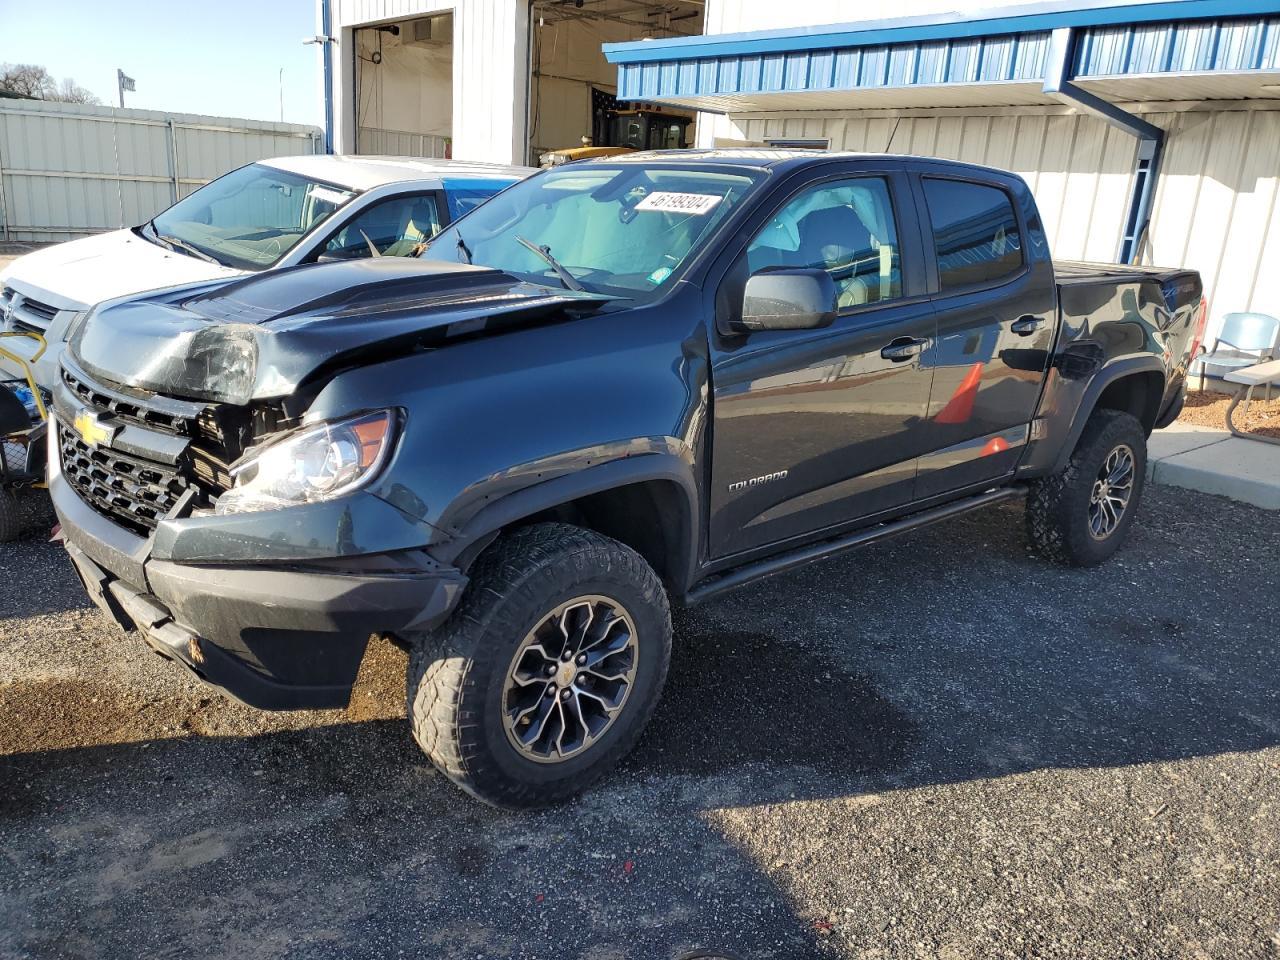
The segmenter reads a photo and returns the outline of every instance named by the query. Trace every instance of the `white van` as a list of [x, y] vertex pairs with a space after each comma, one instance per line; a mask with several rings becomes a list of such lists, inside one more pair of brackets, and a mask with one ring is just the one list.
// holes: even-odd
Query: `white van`
[[[535, 172], [532, 168], [413, 158], [313, 155], [263, 160], [241, 167], [204, 186], [140, 226], [59, 244], [21, 257], [0, 273], [0, 329], [34, 331], [45, 337], [49, 347], [34, 365], [35, 380], [47, 390], [55, 382], [61, 348], [75, 319], [102, 302], [154, 290], [324, 260], [413, 253], [436, 232], [504, 187]], [[38, 348], [34, 339], [10, 338], [4, 345], [29, 360]], [[13, 363], [0, 359], [0, 379], [23, 376]]]

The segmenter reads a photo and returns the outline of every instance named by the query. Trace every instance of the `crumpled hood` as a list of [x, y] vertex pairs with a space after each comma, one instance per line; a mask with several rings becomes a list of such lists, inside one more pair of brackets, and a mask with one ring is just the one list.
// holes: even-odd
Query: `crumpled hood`
[[562, 312], [566, 307], [604, 302], [612, 297], [547, 288], [489, 268], [407, 258], [377, 258], [288, 268], [193, 290], [173, 291], [106, 307], [92, 315], [69, 345], [74, 359], [89, 375], [114, 383], [178, 397], [241, 404], [289, 395], [317, 369], [364, 352], [384, 353], [515, 323], [525, 323]]
[[23, 292], [35, 294], [37, 298], [60, 309], [84, 309], [107, 300], [151, 290], [205, 281], [243, 276], [243, 271], [217, 265], [182, 253], [170, 251], [139, 237], [130, 230], [119, 230], [62, 243], [24, 255], [6, 271], [6, 279]]

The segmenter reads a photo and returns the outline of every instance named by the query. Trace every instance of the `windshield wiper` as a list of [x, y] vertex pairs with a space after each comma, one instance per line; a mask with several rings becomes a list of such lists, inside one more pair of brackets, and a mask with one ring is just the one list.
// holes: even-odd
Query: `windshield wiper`
[[168, 239], [161, 235], [155, 226], [154, 219], [148, 221], [139, 228], [139, 232], [146, 236], [149, 229], [150, 233], [150, 239], [170, 250], [177, 250], [174, 246]]
[[470, 266], [473, 262], [471, 252], [460, 232], [455, 231], [457, 234], [457, 239], [456, 248], [465, 258], [466, 263]]
[[522, 245], [542, 258], [556, 273], [566, 288], [580, 292], [584, 292], [584, 288], [552, 255], [548, 246], [539, 246], [526, 238], [517, 235], [515, 239]]
[[161, 234], [152, 226], [153, 234], [163, 243], [173, 249], [180, 249], [190, 255], [219, 266], [225, 266], [222, 262], [211, 255], [185, 241], [173, 236]]

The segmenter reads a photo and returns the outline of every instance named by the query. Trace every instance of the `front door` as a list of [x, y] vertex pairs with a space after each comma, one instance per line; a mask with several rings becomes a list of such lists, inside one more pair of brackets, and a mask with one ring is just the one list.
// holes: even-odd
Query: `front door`
[[1054, 331], [1055, 311], [1054, 280], [1048, 256], [1037, 253], [1043, 244], [1025, 244], [1028, 230], [1039, 232], [1039, 225], [1018, 214], [1011, 193], [994, 184], [925, 175], [919, 179], [927, 212], [926, 255], [935, 265], [937, 292], [934, 301], [938, 324], [934, 373], [928, 423], [929, 453], [921, 458], [915, 498], [922, 499], [1008, 476], [1022, 455], [1039, 398]]
[[903, 234], [899, 225], [916, 223], [910, 184], [903, 174], [832, 177], [794, 193], [758, 225], [721, 288], [717, 310], [736, 308], [746, 276], [770, 268], [807, 266], [829, 270], [837, 284], [839, 312], [832, 326], [816, 330], [762, 331], [743, 336], [713, 337], [712, 491], [710, 498], [710, 540], [712, 556], [721, 558], [829, 528], [905, 504], [912, 499], [917, 457], [927, 450], [926, 419], [935, 328], [923, 278], [923, 256], [916, 231]]

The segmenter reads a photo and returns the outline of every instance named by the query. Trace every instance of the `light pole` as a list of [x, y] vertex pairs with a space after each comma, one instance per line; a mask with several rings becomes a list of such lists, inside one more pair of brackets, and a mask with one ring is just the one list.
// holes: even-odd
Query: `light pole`
[[284, 69], [282, 66], [279, 70], [278, 80], [279, 88], [279, 100], [280, 120], [282, 123], [284, 119], [283, 110], [283, 75]]

